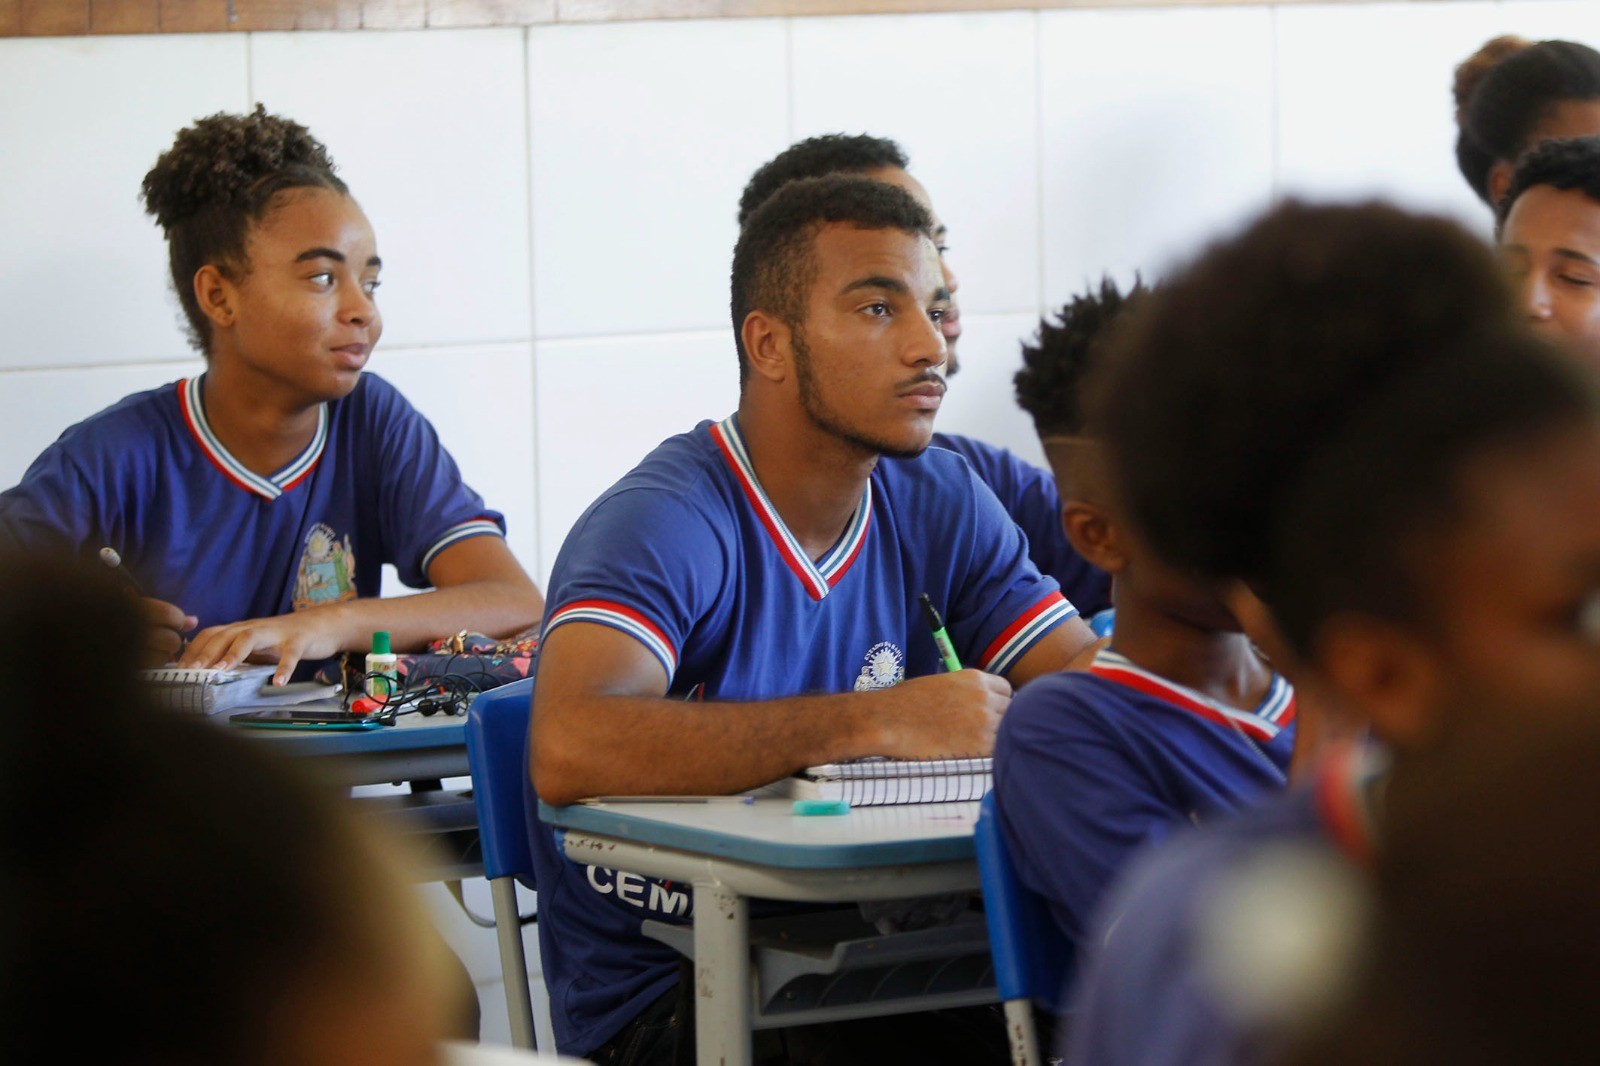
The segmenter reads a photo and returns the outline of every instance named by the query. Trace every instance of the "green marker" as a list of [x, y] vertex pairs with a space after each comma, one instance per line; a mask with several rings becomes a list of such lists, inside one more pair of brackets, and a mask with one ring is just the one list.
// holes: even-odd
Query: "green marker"
[[933, 638], [941, 656], [943, 664], [948, 671], [954, 672], [963, 669], [962, 665], [945, 630], [943, 621], [927, 593], [922, 593], [919, 598], [924, 614], [932, 631]]

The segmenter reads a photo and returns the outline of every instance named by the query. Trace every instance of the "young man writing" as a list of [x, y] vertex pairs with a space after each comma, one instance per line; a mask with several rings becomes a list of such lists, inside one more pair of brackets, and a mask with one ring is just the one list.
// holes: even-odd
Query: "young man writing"
[[[743, 385], [737, 414], [670, 439], [595, 503], [576, 525], [557, 560], [534, 701], [531, 773], [540, 797], [557, 805], [595, 794], [730, 793], [769, 782], [811, 764], [872, 755], [914, 758], [988, 751], [1013, 686], [1086, 656], [1093, 640], [1074, 609], [1028, 560], [1022, 535], [965, 462], [928, 445], [944, 385], [945, 341], [938, 325], [948, 301], [927, 212], [902, 190], [872, 180], [839, 176], [792, 183], [751, 215], [734, 253], [732, 308]], [[688, 905], [681, 888], [639, 894], [660, 904], [655, 914], [612, 893], [603, 877], [560, 856], [549, 833], [536, 827], [533, 840], [542, 911], [541, 937], [559, 1047], [607, 1061], [651, 1061], [627, 1053], [631, 1027], [670, 998], [678, 969], [673, 952], [639, 935], [642, 917], [683, 918]], [[941, 610], [965, 669], [946, 674], [917, 602], [926, 593]]]

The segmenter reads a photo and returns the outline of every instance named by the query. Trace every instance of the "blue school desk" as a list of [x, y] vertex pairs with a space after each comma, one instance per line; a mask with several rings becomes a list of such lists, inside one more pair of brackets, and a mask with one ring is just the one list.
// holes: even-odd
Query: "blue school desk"
[[464, 716], [406, 714], [398, 717], [395, 726], [355, 731], [318, 731], [244, 728], [223, 723], [226, 728], [272, 746], [272, 750], [311, 761], [317, 770], [341, 787], [404, 783], [412, 787], [407, 794], [354, 796], [352, 800], [362, 815], [377, 818], [393, 832], [419, 836], [433, 862], [424, 872], [424, 879], [454, 881], [482, 875], [476, 816], [470, 793], [440, 788], [442, 779], [469, 776]]
[[837, 910], [751, 922], [750, 898], [822, 903], [890, 900], [979, 890], [973, 839], [977, 802], [858, 807], [840, 816], [796, 816], [790, 800], [762, 799], [746, 804], [718, 798], [709, 802], [615, 801], [554, 808], [540, 803], [541, 818], [557, 829], [561, 848], [575, 862], [692, 884], [694, 908], [693, 927], [646, 921], [645, 932], [695, 958], [696, 1040], [699, 1063], [749, 1066], [752, 1029], [997, 1002], [982, 916], [933, 929], [887, 935], [862, 935], [859, 914]]

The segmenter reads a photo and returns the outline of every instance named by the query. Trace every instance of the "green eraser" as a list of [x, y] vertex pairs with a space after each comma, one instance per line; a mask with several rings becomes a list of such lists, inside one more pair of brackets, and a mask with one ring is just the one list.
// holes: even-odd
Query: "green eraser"
[[818, 815], [841, 815], [850, 812], [850, 805], [848, 801], [840, 799], [833, 800], [815, 799], [801, 799], [793, 802], [793, 814], [805, 816]]

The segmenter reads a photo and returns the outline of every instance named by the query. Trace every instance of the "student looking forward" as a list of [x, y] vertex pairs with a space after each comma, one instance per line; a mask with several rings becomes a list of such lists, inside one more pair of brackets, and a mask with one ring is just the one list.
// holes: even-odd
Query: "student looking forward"
[[[948, 299], [927, 212], [901, 189], [864, 178], [836, 176], [788, 184], [750, 216], [734, 252], [731, 301], [742, 386], [738, 413], [666, 441], [595, 503], [576, 524], [557, 560], [533, 706], [532, 781], [542, 799], [560, 805], [588, 795], [730, 793], [769, 782], [811, 764], [876, 754], [913, 758], [988, 751], [1013, 686], [1085, 656], [1093, 638], [1052, 580], [1039, 574], [1015, 525], [964, 460], [928, 445], [944, 386], [945, 340], [939, 326]], [[686, 901], [667, 907], [672, 887], [656, 883], [629, 900], [600, 873], [567, 861], [538, 825], [532, 836], [541, 904], [541, 942], [560, 1049], [616, 1062], [654, 1061], [629, 1049], [653, 1018], [667, 1031], [677, 972], [676, 954], [638, 932], [642, 917], [683, 918]], [[945, 674], [918, 604], [925, 592], [942, 611], [965, 669]], [[678, 1037], [657, 1032], [668, 1056]]]

